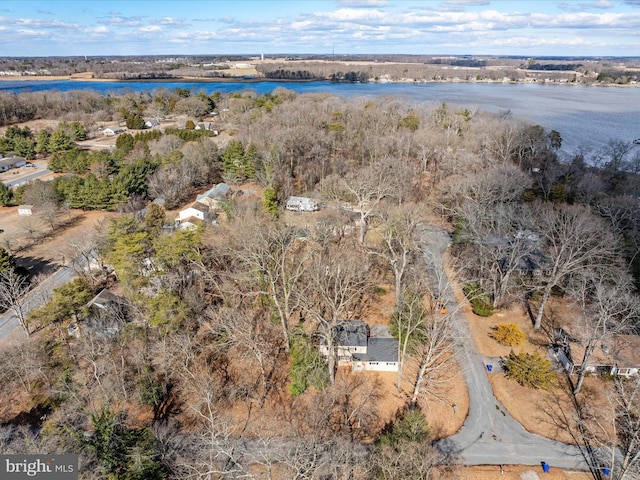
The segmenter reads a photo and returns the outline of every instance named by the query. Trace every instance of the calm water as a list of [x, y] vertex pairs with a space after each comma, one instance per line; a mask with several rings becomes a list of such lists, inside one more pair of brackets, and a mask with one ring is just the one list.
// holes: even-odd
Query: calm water
[[251, 89], [261, 94], [271, 92], [278, 87], [284, 87], [299, 93], [314, 92], [329, 92], [346, 97], [392, 95], [404, 96], [414, 101], [432, 104], [445, 103], [495, 112], [511, 111], [514, 117], [525, 119], [549, 129], [559, 130], [564, 140], [563, 150], [572, 151], [581, 146], [591, 149], [601, 148], [609, 139], [617, 139], [630, 142], [640, 136], [640, 88], [594, 87], [571, 85], [503, 84], [449, 83], [393, 84], [354, 84], [323, 82], [298, 83], [270, 81], [250, 83], [236, 82], [144, 82], [22, 81], [1, 81], [0, 91], [21, 92], [51, 90], [64, 91], [90, 89], [106, 94], [117, 94], [129, 91], [148, 92], [158, 88], [172, 89], [180, 87], [209, 94], [218, 91], [225, 93]]

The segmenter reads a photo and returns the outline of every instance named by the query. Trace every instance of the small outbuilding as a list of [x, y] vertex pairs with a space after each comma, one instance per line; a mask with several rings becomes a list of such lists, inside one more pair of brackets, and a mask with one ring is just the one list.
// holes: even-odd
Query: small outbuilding
[[33, 205], [19, 205], [18, 208], [18, 214], [22, 216], [29, 216], [33, 214]]
[[312, 199], [307, 197], [291, 196], [287, 201], [285, 206], [286, 210], [297, 211], [311, 212], [319, 210], [318, 202]]

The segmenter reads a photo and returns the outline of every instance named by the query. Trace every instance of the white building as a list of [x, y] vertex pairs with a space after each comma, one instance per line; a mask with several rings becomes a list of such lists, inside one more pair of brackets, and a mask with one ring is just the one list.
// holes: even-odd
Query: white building
[[306, 197], [291, 196], [287, 201], [285, 207], [287, 210], [296, 211], [300, 211], [311, 212], [319, 210], [318, 202], [310, 198]]

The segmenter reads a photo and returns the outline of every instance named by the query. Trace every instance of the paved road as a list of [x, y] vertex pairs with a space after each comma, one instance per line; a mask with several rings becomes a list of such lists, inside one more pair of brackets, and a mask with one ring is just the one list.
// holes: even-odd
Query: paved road
[[[71, 262], [75, 269], [68, 267], [62, 267], [25, 295], [22, 304], [22, 311], [25, 316], [45, 303], [50, 298], [53, 293], [53, 289], [65, 284], [74, 279], [77, 275], [78, 268], [86, 266], [87, 262], [86, 258], [81, 255]], [[13, 309], [11, 309], [0, 315], [0, 339], [2, 339], [20, 325]], [[93, 252], [89, 252], [88, 256], [93, 255]]]
[[[485, 358], [478, 354], [469, 330], [466, 318], [460, 309], [453, 309], [451, 320], [456, 323], [463, 341], [457, 352], [469, 393], [470, 401], [469, 413], [461, 430], [455, 435], [439, 441], [435, 446], [455, 463], [470, 465], [492, 465], [509, 464], [540, 465], [543, 461], [554, 467], [584, 470], [588, 469], [581, 452], [576, 446], [553, 441], [527, 432], [522, 425], [513, 419], [494, 395], [489, 381]], [[431, 269], [442, 272], [443, 256], [450, 240], [446, 232], [424, 228], [425, 258]], [[456, 305], [457, 301], [447, 278], [441, 296], [450, 305]]]
[[28, 181], [53, 173], [47, 169], [38, 169], [33, 173], [29, 174], [15, 179], [16, 180], [5, 180], [3, 183], [8, 186], [19, 186], [28, 182]]

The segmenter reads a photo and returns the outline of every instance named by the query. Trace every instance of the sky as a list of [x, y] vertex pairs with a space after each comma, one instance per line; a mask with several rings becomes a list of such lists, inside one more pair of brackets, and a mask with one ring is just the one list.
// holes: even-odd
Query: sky
[[269, 0], [18, 0], [0, 0], [0, 57], [100, 55], [187, 55], [332, 54], [501, 55], [536, 56], [640, 56], [640, 0]]

